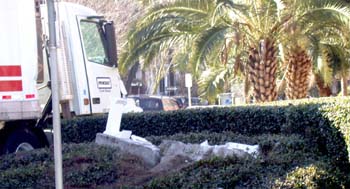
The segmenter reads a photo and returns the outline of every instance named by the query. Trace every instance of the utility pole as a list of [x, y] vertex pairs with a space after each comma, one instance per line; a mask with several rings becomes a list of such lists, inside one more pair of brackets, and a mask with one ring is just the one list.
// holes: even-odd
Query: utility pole
[[61, 131], [60, 117], [59, 100], [58, 78], [57, 61], [57, 52], [56, 33], [56, 29], [55, 25], [56, 17], [55, 9], [54, 0], [47, 0], [48, 15], [49, 33], [49, 61], [51, 69], [51, 87], [52, 97], [53, 119], [54, 141], [54, 152], [55, 174], [55, 183], [56, 189], [63, 189], [63, 184], [62, 163], [62, 154]]

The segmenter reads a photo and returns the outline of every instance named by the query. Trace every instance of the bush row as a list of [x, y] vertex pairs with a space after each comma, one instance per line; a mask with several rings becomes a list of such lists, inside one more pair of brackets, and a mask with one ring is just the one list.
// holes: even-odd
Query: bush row
[[160, 144], [163, 139], [181, 141], [185, 143], [200, 143], [207, 139], [210, 145], [223, 144], [230, 141], [248, 144], [259, 144], [261, 154], [257, 159], [253, 158], [242, 159], [232, 158], [217, 158], [201, 161], [176, 173], [152, 180], [145, 188], [247, 188], [350, 188], [350, 174], [334, 164], [333, 158], [319, 153], [318, 147], [309, 143], [306, 138], [300, 135], [295, 135], [265, 134], [253, 136], [242, 135], [230, 132], [213, 133], [213, 132], [178, 134], [170, 136], [150, 136], [145, 138], [155, 144]]
[[235, 158], [213, 158], [215, 159], [201, 161], [174, 174], [162, 178], [158, 178], [154, 180], [144, 188], [201, 188], [252, 188], [271, 189], [276, 188], [346, 188], [350, 186], [341, 175], [339, 170], [335, 170], [328, 164], [326, 160], [313, 161], [309, 164], [300, 164], [300, 166], [290, 170], [291, 166], [289, 166], [290, 161], [282, 161], [282, 159], [274, 159], [273, 161], [261, 162], [259, 160], [251, 159], [242, 160]]
[[172, 136], [150, 137], [146, 138], [156, 144], [165, 139], [176, 140], [188, 143], [199, 143], [204, 140], [208, 140], [209, 144], [223, 144], [229, 141], [251, 144], [259, 144], [261, 154], [257, 159], [250, 157], [243, 159], [239, 159], [234, 157], [228, 158], [215, 158], [201, 161], [196, 163], [177, 172], [153, 180], [143, 188], [245, 188], [350, 188], [350, 183], [349, 176], [331, 163], [332, 159], [317, 153], [317, 147], [308, 145], [304, 138], [299, 135], [277, 135], [266, 134], [254, 136], [247, 136], [228, 132], [217, 133], [207, 132], [199, 133], [177, 134]]
[[[134, 113], [124, 114], [122, 118], [121, 129], [130, 130], [136, 135], [144, 137], [149, 136], [173, 135], [179, 133], [210, 131], [215, 132], [230, 131], [250, 135], [254, 135], [264, 133], [280, 133], [281, 129], [280, 125], [286, 123], [283, 108], [279, 107], [243, 107], [227, 108], [212, 108], [184, 110], [169, 112], [154, 112]], [[68, 143], [72, 143], [90, 142], [94, 140], [97, 133], [105, 130], [107, 119], [107, 115], [99, 115], [95, 116], [78, 117], [71, 120], [62, 120], [62, 141]]]
[[[154, 179], [140, 183], [129, 182], [131, 178], [125, 178], [126, 173], [136, 173], [142, 165], [138, 163], [136, 159], [119, 155], [118, 149], [98, 146], [92, 143], [78, 144], [63, 144], [63, 152], [64, 184], [66, 188], [120, 188], [121, 185], [125, 188], [251, 188], [350, 188], [350, 181], [348, 176], [330, 162], [331, 158], [317, 154], [317, 147], [308, 145], [304, 137], [297, 135], [264, 134], [255, 136], [249, 136], [228, 132], [215, 133], [210, 132], [179, 134], [171, 136], [150, 136], [146, 138], [157, 145], [164, 139], [181, 141], [187, 143], [198, 143], [208, 140], [209, 144], [223, 144], [227, 142], [237, 142], [249, 144], [259, 144], [261, 155], [256, 158], [248, 157], [244, 159], [232, 158], [216, 158], [204, 160], [196, 163], [175, 173], [162, 172], [162, 174], [156, 174], [151, 177], [146, 171], [146, 176]], [[54, 172], [52, 147], [24, 153], [11, 154], [0, 157], [0, 188], [54, 188]]]
[[[108, 183], [115, 182], [117, 178], [118, 163], [120, 156], [115, 149], [99, 146], [95, 144], [67, 144], [63, 146], [63, 159], [64, 181], [65, 187], [86, 187]], [[28, 152], [25, 152], [5, 155], [0, 157], [0, 188], [54, 188], [55, 184], [55, 179], [53, 149], [51, 148], [47, 148], [43, 149], [39, 149]]]
[[[345, 169], [349, 169], [348, 152], [350, 144], [349, 138], [350, 132], [350, 120], [349, 116], [350, 110], [350, 98], [324, 98], [296, 101], [284, 101], [267, 104], [259, 105], [240, 106], [234, 107], [191, 109], [169, 112], [150, 112], [127, 114], [123, 115], [121, 126], [122, 129], [131, 130], [138, 136], [156, 136], [165, 135], [169, 136], [179, 133], [200, 132], [204, 131], [213, 132], [218, 132], [229, 131], [245, 135], [270, 134], [299, 134], [307, 139], [307, 143], [317, 146], [320, 154], [324, 154], [333, 157], [336, 165]], [[62, 125], [62, 136], [64, 142], [80, 142], [93, 141], [97, 132], [103, 132], [105, 128], [107, 115], [101, 115], [99, 116], [78, 118], [68, 121], [64, 121]]]

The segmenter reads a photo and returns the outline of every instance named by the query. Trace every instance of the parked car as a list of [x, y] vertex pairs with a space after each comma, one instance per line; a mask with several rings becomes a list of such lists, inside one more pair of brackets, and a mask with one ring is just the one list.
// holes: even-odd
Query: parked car
[[[208, 105], [208, 101], [199, 97], [191, 97], [191, 105], [194, 106], [204, 106]], [[180, 96], [176, 96], [172, 98], [176, 99], [177, 103], [178, 103], [180, 108], [184, 108], [188, 107], [189, 102], [188, 101], [188, 97]]]
[[186, 108], [185, 101], [185, 97], [181, 96], [176, 96], [174, 97], [173, 97], [176, 101], [180, 109], [182, 109]]
[[141, 107], [137, 106], [136, 102], [134, 98], [128, 98], [126, 99], [127, 103], [124, 107], [123, 112], [123, 113], [136, 112], [143, 112], [143, 109]]
[[169, 111], [176, 110], [180, 109], [179, 105], [177, 104], [176, 100], [170, 97], [162, 96], [147, 96], [141, 95], [143, 96], [129, 96], [129, 98], [131, 98], [135, 99], [137, 105], [143, 109], [143, 111]]

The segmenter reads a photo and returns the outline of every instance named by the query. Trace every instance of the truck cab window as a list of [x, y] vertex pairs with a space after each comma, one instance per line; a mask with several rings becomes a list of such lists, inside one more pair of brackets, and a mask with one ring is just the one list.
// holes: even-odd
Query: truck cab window
[[102, 36], [103, 36], [101, 27], [98, 23], [94, 22], [85, 21], [81, 21], [80, 23], [82, 36], [85, 50], [87, 59], [88, 61], [104, 65], [109, 65], [108, 57], [105, 50]]

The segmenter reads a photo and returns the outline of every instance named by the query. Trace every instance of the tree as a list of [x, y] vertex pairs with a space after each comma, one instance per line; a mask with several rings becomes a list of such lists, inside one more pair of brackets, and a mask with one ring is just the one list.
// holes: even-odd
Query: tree
[[320, 92], [320, 96], [330, 96], [332, 93], [330, 86], [334, 78], [337, 78], [341, 80], [342, 96], [347, 96], [347, 81], [349, 74], [350, 63], [349, 60], [350, 55], [349, 52], [349, 48], [338, 44], [332, 44], [334, 45], [326, 44], [320, 44], [321, 57], [317, 60], [317, 69], [315, 69], [316, 77], [316, 81], [319, 82], [318, 87]]
[[232, 38], [234, 33], [241, 33], [241, 43], [247, 43], [249, 46], [242, 46], [250, 51], [246, 58], [248, 62], [248, 74], [253, 87], [254, 96], [257, 102], [270, 101], [275, 100], [277, 96], [276, 87], [277, 54], [276, 37], [281, 28], [282, 22], [278, 22], [276, 15], [276, 4], [272, 1], [256, 1], [250, 0], [233, 2], [219, 0], [215, 1], [205, 0], [194, 1], [184, 0], [179, 0], [174, 2], [163, 5], [157, 5], [150, 10], [143, 19], [138, 22], [136, 29], [131, 35], [129, 39], [129, 48], [122, 58], [123, 66], [128, 67], [134, 63], [136, 58], [143, 57], [146, 62], [151, 61], [155, 54], [161, 51], [166, 47], [176, 49], [176, 51], [186, 51], [190, 52], [188, 63], [196, 77], [200, 76], [201, 71], [206, 69], [210, 66], [220, 63], [220, 54], [226, 54], [221, 51], [231, 47], [225, 48], [228, 44], [236, 45], [230, 41], [238, 42]]
[[[306, 95], [311, 59], [307, 52], [307, 45], [295, 41], [309, 41], [303, 39], [312, 36], [320, 37], [319, 28], [326, 27], [323, 37], [330, 33], [332, 27], [338, 23], [344, 25], [348, 12], [344, 6], [332, 6], [327, 2], [301, 1], [257, 0], [217, 0], [213, 1], [207, 0], [192, 1], [188, 0], [177, 0], [161, 4], [155, 5], [146, 14], [144, 18], [137, 22], [135, 30], [131, 32], [128, 44], [129, 48], [121, 57], [122, 69], [126, 69], [135, 63], [138, 58], [142, 57], [146, 65], [151, 63], [155, 56], [161, 52], [173, 48], [175, 56], [187, 53], [186, 61], [188, 68], [191, 68], [195, 78], [199, 78], [203, 91], [213, 97], [215, 93], [214, 89], [223, 88], [228, 79], [240, 70], [247, 87], [252, 86], [253, 96], [256, 102], [272, 101], [277, 99], [276, 74], [279, 67], [278, 46], [282, 41], [290, 41], [284, 47], [287, 51], [286, 59], [288, 63], [286, 76], [287, 80], [287, 92], [290, 98], [300, 98]], [[329, 18], [325, 23], [320, 21], [310, 22], [315, 15]], [[335, 17], [335, 22], [331, 21]]]
[[[290, 1], [285, 1], [283, 10], [281, 9], [282, 14], [289, 15], [292, 17], [291, 18], [284, 28], [285, 36], [284, 41], [284, 46], [287, 52], [285, 57], [286, 67], [286, 78], [287, 82], [286, 93], [287, 98], [292, 99], [305, 98], [308, 92], [309, 78], [313, 67], [312, 62], [312, 58], [317, 61], [320, 53], [317, 48], [312, 48], [312, 46], [318, 46], [318, 43], [327, 44], [335, 44], [336, 38], [340, 38], [344, 39], [344, 36], [348, 35], [347, 29], [349, 26], [349, 9], [344, 5], [336, 1], [319, 1], [305, 0], [301, 1], [295, 0]], [[320, 76], [327, 73], [318, 71], [315, 77], [319, 85], [323, 84], [325, 80]], [[314, 58], [309, 54], [309, 50], [313, 50]], [[321, 91], [321, 94], [329, 94], [329, 91]], [[319, 86], [319, 90], [326, 89], [326, 88]], [[343, 42], [338, 42], [337, 45], [343, 45]], [[315, 44], [315, 38], [318, 39]]]

